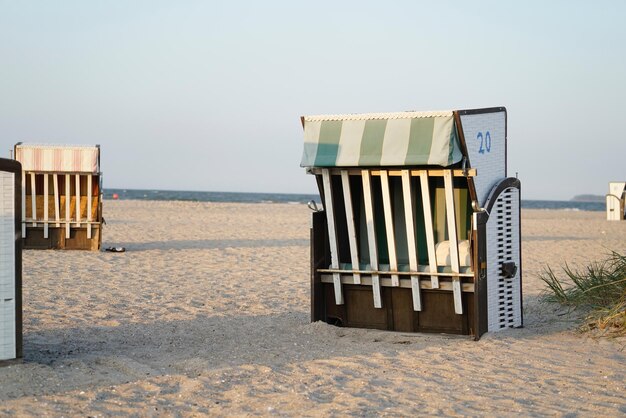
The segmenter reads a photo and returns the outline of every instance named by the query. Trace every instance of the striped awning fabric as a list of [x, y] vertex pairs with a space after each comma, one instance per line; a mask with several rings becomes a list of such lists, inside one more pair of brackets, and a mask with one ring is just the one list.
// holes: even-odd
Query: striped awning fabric
[[33, 145], [19, 144], [15, 146], [15, 159], [21, 163], [24, 171], [57, 172], [99, 173], [99, 147], [93, 146], [57, 145]]
[[304, 132], [304, 148], [301, 166], [306, 167], [399, 166], [430, 165], [449, 166], [463, 159], [457, 135], [452, 111], [441, 112], [410, 112], [312, 116], [303, 116]]

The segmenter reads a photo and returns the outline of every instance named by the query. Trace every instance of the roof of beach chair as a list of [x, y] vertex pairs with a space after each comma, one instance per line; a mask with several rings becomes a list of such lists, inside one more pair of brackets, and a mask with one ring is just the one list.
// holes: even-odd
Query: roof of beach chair
[[304, 148], [301, 167], [344, 167], [367, 166], [409, 166], [426, 165], [449, 166], [462, 160], [462, 154], [455, 126], [453, 111], [438, 111], [436, 112], [410, 112], [333, 115], [303, 116], [302, 121], [304, 128]]
[[56, 145], [40, 144], [22, 144], [20, 143], [15, 146], [15, 159], [21, 162], [24, 171], [59, 172], [86, 173], [98, 173], [100, 169], [99, 164], [99, 156], [100, 150], [99, 146]]

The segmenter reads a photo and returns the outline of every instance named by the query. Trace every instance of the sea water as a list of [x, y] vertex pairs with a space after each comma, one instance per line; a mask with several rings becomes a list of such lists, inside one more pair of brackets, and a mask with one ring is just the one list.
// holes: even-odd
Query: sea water
[[[173, 201], [216, 202], [255, 203], [307, 203], [312, 200], [320, 203], [320, 195], [306, 194], [261, 193], [219, 192], [197, 191], [159, 190], [129, 189], [118, 189], [106, 188], [104, 192], [104, 199], [112, 199], [115, 194], [119, 200], [150, 200]], [[559, 209], [570, 210], [605, 211], [605, 204], [600, 202], [555, 201], [541, 200], [526, 200], [522, 199], [522, 208], [537, 209]]]

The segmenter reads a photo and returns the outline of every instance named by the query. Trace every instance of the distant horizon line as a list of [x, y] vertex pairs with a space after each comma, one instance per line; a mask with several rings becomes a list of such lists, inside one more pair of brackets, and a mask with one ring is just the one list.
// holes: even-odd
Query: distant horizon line
[[114, 187], [110, 187], [104, 186], [103, 189], [106, 190], [122, 190], [145, 191], [156, 191], [179, 192], [187, 192], [210, 193], [219, 193], [242, 194], [255, 194], [296, 195], [316, 195], [316, 193], [307, 193], [285, 192], [265, 192], [261, 191], [259, 192], [237, 191], [208, 190], [200, 190], [178, 189], [160, 189], [152, 188]]
[[[161, 192], [159, 191], [170, 192], [181, 192], [204, 193], [214, 193], [237, 194], [268, 195], [289, 195], [312, 196], [319, 197], [319, 193], [308, 193], [300, 192], [302, 193], [290, 192], [267, 192], [231, 191], [209, 190], [199, 190], [177, 189], [159, 189], [153, 188], [113, 187], [103, 187], [103, 190], [123, 190]], [[526, 198], [522, 198], [522, 201], [534, 201], [557, 202], [581, 202], [574, 199], [579, 196], [589, 196], [600, 197], [604, 200], [604, 195], [597, 195], [586, 193], [576, 195], [569, 199], [564, 200], [562, 199], [546, 199]], [[595, 199], [593, 202], [598, 202]]]

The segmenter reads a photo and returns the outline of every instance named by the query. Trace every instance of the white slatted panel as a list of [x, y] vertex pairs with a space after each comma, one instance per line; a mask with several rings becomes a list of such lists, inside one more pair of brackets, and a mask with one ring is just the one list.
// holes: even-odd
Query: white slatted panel
[[0, 360], [12, 359], [16, 357], [15, 324], [15, 227], [15, 218], [14, 173], [0, 172]]
[[[488, 331], [496, 331], [507, 328], [521, 326], [522, 322], [520, 287], [520, 256], [519, 235], [520, 231], [519, 218], [519, 189], [509, 188], [502, 193], [497, 200], [491, 212], [487, 225], [487, 247], [488, 327]], [[513, 261], [519, 268], [514, 278], [504, 278], [501, 271], [502, 263]]]
[[[379, 270], [377, 244], [375, 223], [373, 209], [371, 182], [370, 172], [367, 170], [362, 170], [362, 175], [363, 193], [366, 219], [370, 265], [371, 269], [375, 271]], [[382, 299], [381, 294], [380, 279], [378, 274], [372, 274], [372, 285], [374, 304], [374, 308], [382, 308]]]
[[[324, 206], [326, 212], [331, 256], [331, 268], [335, 269], [339, 269], [339, 257], [338, 252], [334, 210], [332, 189], [331, 176], [328, 169], [323, 169], [323, 183], [325, 199]], [[337, 305], [342, 305], [344, 301], [341, 282], [339, 273], [334, 273], [333, 276], [335, 299]]]
[[25, 220], [26, 214], [26, 175], [25, 171], [22, 171], [22, 179], [21, 196], [22, 200], [21, 204], [22, 218], [22, 223], [21, 227], [22, 231], [22, 238], [26, 238], [26, 224]]
[[[455, 214], [455, 209], [454, 194], [451, 170], [444, 170], [444, 182], [446, 206], [446, 213], [448, 229], [450, 256], [452, 272], [455, 273], [460, 273], [459, 258], [459, 254]], [[453, 277], [453, 289], [455, 313], [458, 314], [463, 314], [462, 304], [461, 285], [459, 277]]]
[[70, 239], [70, 223], [71, 219], [70, 206], [71, 195], [70, 190], [70, 174], [65, 174], [65, 203], [66, 225], [65, 223], [66, 231], [66, 239]]
[[606, 197], [606, 206], [607, 220], [620, 220], [624, 219], [624, 193], [626, 186], [626, 182], [609, 182], [609, 193]]
[[[409, 170], [402, 170], [402, 176], [403, 198], [406, 230], [407, 236], [407, 245], [409, 260], [409, 267], [411, 272], [416, 272], [418, 268], [418, 264], [415, 229], [413, 214], [414, 214], [413, 205], [413, 201], [411, 189], [411, 180]], [[411, 282], [413, 305], [413, 309], [416, 311], [421, 311], [421, 306], [420, 283], [418, 275], [411, 275]]]
[[0, 173], [0, 300], [14, 297], [15, 289], [15, 228], [14, 221], [15, 212], [14, 203], [14, 174], [2, 171]]
[[15, 337], [16, 332], [15, 325], [16, 327], [15, 316], [15, 299], [9, 299], [7, 300], [0, 300], [0, 360], [16, 359], [16, 344]]
[[[420, 175], [420, 182], [422, 194], [422, 200], [424, 215], [425, 230], [427, 242], [429, 265], [430, 273], [437, 273], [437, 259], [435, 249], [435, 241], [434, 236], [432, 215], [429, 183], [427, 171], [423, 171]], [[439, 281], [437, 276], [431, 276], [431, 284], [432, 288], [439, 288]]]
[[37, 221], [36, 198], [36, 176], [35, 172], [30, 174], [31, 184], [31, 217], [33, 221], [32, 226], [35, 227], [37, 226], [36, 219]]
[[44, 224], [44, 238], [47, 239], [49, 231], [48, 221], [49, 219], [48, 215], [49, 211], [49, 182], [48, 173], [42, 174], [44, 185], [43, 196], [44, 200], [43, 202], [44, 212], [43, 216]]
[[81, 200], [80, 187], [81, 177], [78, 173], [75, 176], [75, 186], [76, 204], [75, 208], [76, 216], [76, 227], [80, 227], [81, 225], [80, 220], [81, 222]]
[[90, 174], [86, 176], [88, 181], [87, 184], [87, 222], [88, 220], [87, 227], [87, 238], [90, 239], [92, 238], [92, 228], [91, 224], [92, 218], [91, 213], [92, 215], [92, 175]]
[[[356, 235], [356, 229], [355, 225], [351, 191], [348, 172], [346, 169], [341, 171], [342, 184], [345, 207], [347, 223], [349, 244], [351, 256], [352, 270], [358, 270], [359, 268], [358, 245]], [[355, 272], [353, 275], [354, 283], [359, 284], [361, 283], [360, 274]]]
[[[381, 170], [380, 175], [381, 186], [383, 202], [383, 208], [387, 240], [390, 271], [397, 272], [398, 268], [396, 248], [393, 216], [389, 186], [389, 180], [387, 170]], [[400, 285], [398, 274], [391, 274], [391, 278], [392, 286], [396, 287]]]
[[59, 205], [60, 205], [59, 195], [58, 178], [58, 174], [54, 173], [53, 176], [54, 197], [55, 215], [56, 227], [60, 227], [60, 209]]

